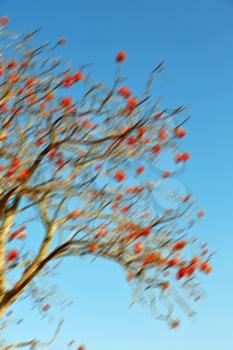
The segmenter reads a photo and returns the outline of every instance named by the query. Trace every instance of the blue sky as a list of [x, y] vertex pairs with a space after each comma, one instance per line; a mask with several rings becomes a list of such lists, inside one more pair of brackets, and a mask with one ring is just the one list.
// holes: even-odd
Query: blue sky
[[[42, 40], [48, 39], [56, 40], [62, 36], [67, 37], [68, 42], [63, 51], [64, 56], [78, 66], [82, 63], [91, 63], [95, 79], [111, 82], [114, 68], [113, 57], [118, 50], [126, 50], [129, 58], [124, 67], [125, 75], [129, 76], [129, 85], [138, 93], [142, 91], [149, 71], [161, 60], [166, 60], [166, 69], [155, 86], [155, 93], [162, 97], [164, 105], [172, 107], [182, 104], [187, 105], [193, 117], [187, 124], [188, 135], [184, 145], [192, 153], [192, 157], [182, 178], [185, 184], [196, 196], [201, 205], [206, 211], [206, 216], [196, 228], [197, 233], [210, 243], [210, 249], [219, 251], [213, 261], [214, 273], [203, 282], [209, 297], [197, 307], [199, 313], [194, 321], [184, 319], [182, 327], [176, 332], [170, 332], [164, 324], [154, 320], [147, 309], [139, 305], [130, 310], [127, 309], [130, 299], [130, 289], [125, 281], [123, 271], [114, 264], [100, 260], [90, 265], [87, 260], [71, 259], [65, 263], [59, 282], [63, 289], [75, 302], [66, 314], [66, 323], [58, 345], [54, 345], [54, 349], [61, 349], [65, 341], [76, 337], [78, 342], [85, 343], [88, 350], [138, 350], [144, 348], [170, 350], [218, 349], [229, 350], [233, 349], [233, 326], [232, 322], [233, 308], [232, 248], [233, 244], [233, 188], [232, 184], [233, 160], [233, 106], [233, 0], [134, 0], [122, 1], [101, 0], [95, 1], [63, 0], [15, 1], [0, 1], [1, 16], [8, 15], [11, 20], [11, 28], [19, 32], [32, 28], [43, 26]], [[46, 339], [53, 329], [45, 323], [31, 325], [32, 316], [25, 306], [25, 324], [12, 331], [12, 340], [19, 338], [25, 339], [35, 334]]]

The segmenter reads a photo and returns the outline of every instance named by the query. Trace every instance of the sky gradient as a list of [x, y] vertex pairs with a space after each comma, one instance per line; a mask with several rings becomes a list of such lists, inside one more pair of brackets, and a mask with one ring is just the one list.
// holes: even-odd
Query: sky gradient
[[[11, 22], [11, 28], [18, 32], [42, 26], [41, 40], [56, 40], [64, 36], [69, 40], [63, 50], [64, 58], [70, 59], [77, 68], [82, 63], [92, 63], [92, 70], [95, 78], [110, 83], [113, 78], [115, 53], [120, 50], [128, 51], [128, 59], [123, 70], [136, 94], [142, 92], [148, 75], [155, 65], [164, 59], [166, 68], [155, 85], [155, 94], [162, 97], [164, 106], [175, 107], [181, 104], [187, 105], [192, 117], [187, 124], [188, 135], [184, 145], [192, 155], [182, 181], [195, 195], [206, 212], [205, 218], [195, 229], [197, 233], [205, 241], [209, 241], [211, 250], [218, 250], [213, 262], [214, 272], [203, 282], [208, 297], [197, 306], [198, 314], [194, 321], [187, 320], [184, 314], [182, 327], [175, 332], [169, 331], [165, 324], [153, 319], [148, 309], [138, 305], [128, 311], [130, 296], [130, 289], [125, 280], [124, 272], [117, 265], [99, 260], [89, 265], [88, 259], [68, 259], [63, 266], [58, 282], [65, 294], [76, 302], [66, 313], [66, 323], [58, 342], [51, 349], [61, 350], [66, 341], [76, 338], [78, 343], [85, 343], [87, 350], [139, 350], [143, 349], [182, 350], [231, 350], [233, 346], [233, 284], [232, 261], [233, 237], [233, 155], [233, 39], [233, 1], [229, 0], [131, 0], [125, 1], [95, 0], [41, 0], [37, 1], [21, 0], [0, 1], [0, 16], [9, 15]], [[24, 312], [26, 322], [12, 331], [12, 341], [27, 339], [35, 335], [48, 340], [53, 328], [45, 322], [32, 324], [33, 317], [29, 309], [23, 305], [18, 308], [19, 312]]]

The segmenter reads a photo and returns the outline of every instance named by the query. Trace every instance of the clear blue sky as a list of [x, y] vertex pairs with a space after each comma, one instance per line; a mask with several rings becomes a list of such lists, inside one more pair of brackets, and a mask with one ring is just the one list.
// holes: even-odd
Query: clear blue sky
[[[193, 155], [182, 179], [197, 197], [200, 203], [206, 210], [206, 216], [196, 229], [197, 233], [210, 243], [211, 250], [219, 250], [213, 262], [215, 272], [203, 283], [209, 296], [198, 308], [199, 313], [195, 321], [184, 320], [181, 328], [175, 332], [170, 332], [164, 324], [154, 320], [148, 311], [139, 305], [130, 310], [126, 309], [130, 301], [130, 289], [125, 281], [123, 271], [115, 265], [101, 260], [91, 264], [84, 260], [76, 259], [68, 260], [63, 268], [59, 283], [66, 294], [75, 300], [73, 307], [67, 312], [66, 323], [58, 345], [54, 345], [53, 350], [63, 349], [64, 341], [76, 338], [78, 342], [85, 343], [88, 350], [139, 350], [143, 349], [184, 350], [229, 350], [233, 349], [233, 275], [232, 271], [233, 227], [233, 156], [233, 39], [233, 0], [117, 0], [65, 0], [6, 0], [0, 2], [1, 16], [8, 15], [11, 19], [11, 29], [22, 32], [29, 28], [44, 27], [41, 38], [55, 40], [63, 36], [68, 37], [68, 42], [64, 49], [64, 56], [71, 59], [77, 67], [80, 63], [93, 63], [93, 72], [97, 80], [111, 81], [114, 67], [113, 59], [115, 52], [122, 49], [127, 51], [129, 57], [124, 69], [131, 87], [138, 92], [142, 91], [148, 72], [163, 58], [166, 62], [166, 71], [161, 76], [159, 85], [155, 87], [163, 98], [165, 105], [172, 107], [182, 104], [188, 105], [192, 116], [188, 124], [188, 135], [185, 145]], [[11, 340], [26, 338], [36, 334], [46, 339], [53, 329], [45, 323], [32, 325], [30, 313], [25, 307], [25, 323], [12, 331]]]

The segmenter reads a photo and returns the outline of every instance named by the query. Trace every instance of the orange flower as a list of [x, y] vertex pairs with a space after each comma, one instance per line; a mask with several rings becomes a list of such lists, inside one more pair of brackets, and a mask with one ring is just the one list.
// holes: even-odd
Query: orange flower
[[16, 83], [18, 81], [19, 77], [17, 74], [11, 74], [8, 79], [10, 83]]
[[146, 134], [147, 128], [146, 126], [143, 126], [141, 127], [137, 130], [138, 137], [140, 137], [144, 136], [145, 132]]
[[79, 217], [81, 213], [81, 210], [75, 210], [71, 212], [70, 212], [68, 216], [69, 218], [73, 220]]
[[135, 278], [135, 274], [133, 272], [129, 272], [127, 276], [127, 280], [130, 281], [131, 281]]
[[88, 245], [88, 252], [93, 253], [97, 250], [97, 243], [95, 242], [91, 243]]
[[47, 93], [44, 98], [47, 102], [48, 102], [52, 101], [54, 97], [54, 93], [52, 92], [48, 93]]
[[144, 247], [143, 246], [141, 243], [137, 243], [135, 244], [133, 249], [136, 254], [138, 254], [142, 252]]
[[35, 96], [30, 96], [27, 100], [27, 101], [29, 104], [33, 104], [37, 102], [37, 97]]

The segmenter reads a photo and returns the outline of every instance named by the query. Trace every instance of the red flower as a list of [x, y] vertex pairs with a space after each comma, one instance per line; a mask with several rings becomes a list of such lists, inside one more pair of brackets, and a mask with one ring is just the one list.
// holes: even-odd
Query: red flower
[[131, 97], [127, 102], [127, 106], [130, 111], [133, 111], [137, 105], [137, 100], [133, 97]]
[[136, 170], [136, 174], [138, 175], [142, 174], [145, 170], [144, 166], [139, 166]]
[[59, 45], [64, 45], [66, 42], [66, 38], [63, 37], [59, 39], [57, 43]]
[[36, 80], [33, 78], [31, 77], [27, 79], [25, 83], [26, 86], [29, 87], [30, 87], [36, 84]]
[[101, 164], [99, 164], [95, 166], [95, 170], [99, 170], [104, 166]]
[[153, 146], [151, 150], [153, 152], [151, 153], [157, 154], [161, 152], [162, 146], [160, 144], [156, 144], [158, 145]]
[[186, 152], [184, 153], [183, 154], [183, 161], [187, 161], [190, 157], [191, 156], [190, 153]]
[[41, 140], [37, 140], [36, 144], [39, 146], [43, 145], [45, 143], [44, 139], [39, 139]]
[[72, 86], [74, 82], [73, 78], [72, 76], [68, 76], [64, 78], [61, 83], [63, 86], [68, 88]]
[[198, 266], [199, 264], [199, 258], [197, 257], [193, 257], [190, 262], [191, 266], [192, 265]]
[[212, 270], [212, 269], [211, 265], [207, 262], [203, 262], [200, 266], [200, 270], [206, 274], [210, 273]]
[[143, 229], [142, 230], [142, 235], [146, 236], [150, 234], [151, 230], [151, 228], [152, 227], [148, 226]]
[[146, 265], [150, 264], [150, 263], [154, 262], [155, 258], [156, 258], [155, 254], [151, 254], [147, 256], [144, 260], [143, 264]]
[[173, 245], [173, 250], [178, 250], [182, 249], [186, 246], [187, 242], [183, 240], [181, 241], [179, 241]]
[[6, 259], [6, 261], [8, 262], [15, 261], [13, 260], [17, 259], [19, 254], [17, 249], [13, 249], [7, 254]]
[[27, 169], [22, 169], [20, 172], [18, 179], [22, 181], [27, 180], [31, 173], [30, 169], [25, 168]]
[[186, 273], [186, 268], [185, 267], [181, 267], [178, 271], [176, 277], [178, 278], [176, 279], [180, 279], [184, 277], [185, 277]]
[[174, 257], [176, 258], [172, 258], [168, 263], [169, 266], [172, 267], [177, 266], [179, 262], [178, 258]]
[[158, 135], [158, 139], [161, 141], [167, 138], [167, 133], [166, 129], [162, 128], [164, 129], [159, 130]]
[[66, 108], [66, 107], [70, 107], [71, 106], [73, 102], [71, 97], [67, 97], [63, 98], [60, 102], [61, 107]]
[[129, 209], [131, 207], [128, 206], [126, 206], [122, 208], [121, 211], [122, 214], [126, 213]]
[[76, 349], [79, 350], [84, 350], [86, 349], [82, 346], [80, 346]]
[[202, 251], [201, 254], [202, 256], [207, 254], [208, 252], [208, 250], [206, 249]]
[[112, 205], [111, 209], [115, 211], [116, 210], [118, 209], [119, 205], [120, 204], [116, 203]]
[[163, 290], [167, 290], [168, 289], [170, 285], [169, 282], [162, 282], [161, 285], [161, 289]]
[[131, 92], [128, 88], [123, 86], [124, 87], [120, 87], [118, 90], [118, 94], [122, 96], [127, 99], [128, 98], [131, 96]]
[[72, 75], [74, 76], [72, 76], [74, 81], [77, 82], [83, 80], [84, 76], [84, 74], [80, 71], [77, 72]]
[[169, 171], [165, 171], [162, 175], [163, 178], [165, 178], [169, 177], [171, 173]]
[[183, 204], [184, 203], [186, 202], [190, 199], [190, 195], [185, 195], [182, 199]]
[[154, 119], [158, 120], [162, 117], [163, 113], [164, 112], [161, 112], [157, 113], [154, 117]]
[[204, 211], [203, 210], [199, 210], [197, 213], [197, 217], [200, 218], [204, 216]]
[[132, 136], [128, 138], [128, 143], [129, 145], [133, 145], [138, 142], [138, 138], [136, 136]]
[[4, 25], [8, 23], [9, 22], [9, 18], [7, 16], [3, 16], [5, 17], [0, 18], [0, 25]]
[[55, 166], [60, 167], [64, 165], [64, 160], [62, 159], [60, 159], [55, 162]]
[[185, 129], [184, 129], [180, 127], [174, 129], [174, 133], [177, 137], [181, 138], [185, 136], [186, 134], [186, 133]]
[[116, 173], [115, 176], [115, 180], [120, 181], [118, 182], [125, 180], [126, 176], [124, 172], [120, 171]]
[[98, 238], [96, 239], [104, 237], [106, 234], [106, 229], [104, 228], [102, 228], [96, 233], [95, 238]]
[[45, 304], [42, 309], [44, 312], [47, 312], [50, 308], [51, 307], [50, 304]]
[[138, 254], [142, 252], [143, 250], [143, 245], [141, 243], [137, 243], [133, 246], [135, 247], [133, 248], [135, 253]]
[[18, 168], [21, 164], [18, 158], [16, 157], [14, 158], [13, 159], [13, 160], [11, 164], [11, 167], [14, 168]]
[[13, 61], [9, 63], [7, 67], [8, 69], [12, 69], [16, 68], [18, 64], [17, 63], [16, 61]]
[[175, 162], [178, 163], [182, 161], [183, 161], [183, 157], [182, 154], [177, 154], [175, 157]]
[[180, 324], [180, 320], [176, 319], [177, 320], [172, 320], [170, 323], [170, 327], [173, 329], [177, 328]]
[[117, 53], [116, 57], [116, 61], [120, 63], [121, 62], [125, 61], [127, 57], [127, 55], [125, 51], [121, 51]]
[[190, 276], [189, 277], [193, 275], [196, 269], [194, 265], [190, 265], [192, 266], [188, 266], [186, 270], [186, 276]]
[[123, 194], [121, 193], [120, 193], [116, 195], [116, 200], [118, 200], [118, 201], [122, 199], [123, 198]]

